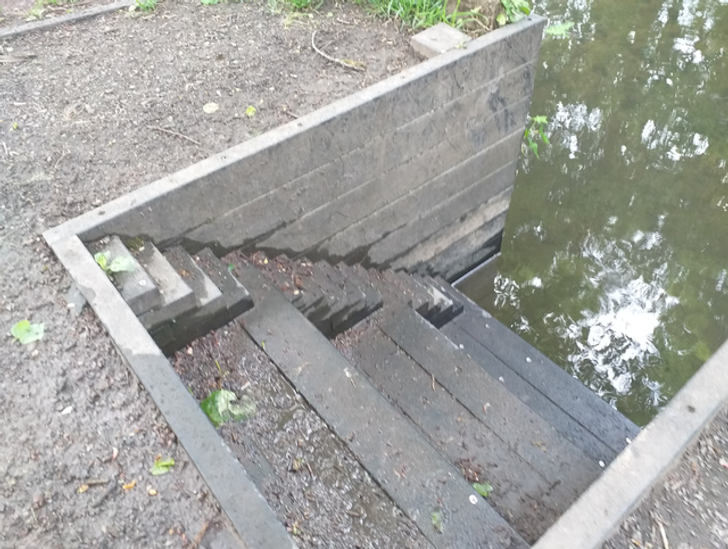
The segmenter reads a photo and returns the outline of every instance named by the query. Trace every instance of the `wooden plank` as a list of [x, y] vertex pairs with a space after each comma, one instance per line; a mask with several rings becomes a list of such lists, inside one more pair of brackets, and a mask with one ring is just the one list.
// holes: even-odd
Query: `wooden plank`
[[441, 331], [493, 377], [503, 379], [503, 385], [520, 400], [567, 438], [583, 452], [593, 460], [609, 463], [616, 457], [617, 453], [584, 427], [576, 420], [491, 353], [476, 340], [466, 332], [454, 321], [441, 328]]
[[[468, 128], [445, 135], [436, 145], [401, 163], [387, 172], [375, 173], [373, 177], [356, 182], [352, 189], [317, 208], [307, 212], [295, 221], [277, 231], [260, 243], [260, 248], [286, 250], [290, 254], [302, 253], [383, 207], [463, 163], [470, 157], [487, 148], [492, 155], [490, 168], [474, 181], [464, 178], [464, 182], [458, 182], [456, 178], [450, 180], [454, 195], [477, 186], [486, 199], [498, 193], [490, 187], [497, 187], [501, 190], [512, 183], [515, 172], [515, 155], [506, 156], [501, 147], [495, 146], [501, 139], [521, 126], [515, 121], [526, 116], [531, 98], [525, 97], [509, 107], [498, 112], [486, 120], [472, 123], [478, 127], [472, 131]], [[502, 182], [502, 178], [499, 173], [503, 166], [512, 166], [508, 176], [502, 184], [489, 184], [490, 181]], [[222, 234], [213, 237], [224, 238]]]
[[467, 299], [465, 310], [454, 322], [509, 367], [572, 417], [615, 452], [619, 453], [628, 444], [627, 439], [633, 440], [639, 432], [639, 428], [589, 389], [489, 314]]
[[296, 549], [296, 545], [267, 503], [184, 384], [108, 278], [99, 268], [78, 237], [74, 236], [52, 242], [53, 250], [74, 280], [114, 342], [117, 349], [149, 394], [209, 487], [216, 500], [250, 549]]
[[383, 331], [441, 384], [477, 418], [502, 439], [517, 453], [551, 482], [560, 481], [571, 486], [573, 490], [582, 493], [601, 472], [599, 464], [585, 455], [550, 425], [508, 391], [498, 379], [492, 377], [441, 333], [409, 308], [403, 308], [380, 324]]
[[[264, 236], [284, 223], [289, 223], [345, 194], [353, 189], [425, 154], [433, 158], [442, 157], [448, 166], [456, 164], [485, 146], [480, 140], [487, 135], [490, 144], [495, 142], [508, 127], [509, 120], [515, 121], [522, 139], [522, 123], [528, 111], [535, 63], [530, 62], [479, 86], [472, 91], [421, 115], [377, 139], [365, 135], [361, 146], [338, 157], [328, 150], [320, 152], [321, 164], [311, 171], [305, 172], [289, 181], [271, 176], [268, 183], [277, 184], [261, 194], [190, 232], [187, 236], [190, 240], [200, 242], [219, 242], [223, 248], [231, 246], [230, 241], [234, 237], [241, 244]], [[512, 148], [503, 160], [491, 161], [492, 167], [517, 156], [517, 146], [515, 155]], [[492, 99], [500, 97], [508, 97], [508, 106]], [[452, 153], [444, 154], [449, 149], [456, 149]], [[451, 185], [460, 183], [456, 179]]]
[[[343, 230], [336, 233], [319, 247], [329, 256], [362, 259], [366, 249], [390, 233], [404, 227], [413, 220], [424, 216], [451, 198], [453, 194], [468, 188], [471, 184], [487, 185], [482, 175], [491, 173], [498, 166], [504, 165], [510, 158], [514, 158], [523, 138], [523, 132], [518, 130], [471, 156], [425, 183], [398, 198]], [[491, 185], [492, 194], [496, 194], [501, 189]], [[504, 184], [508, 185], [513, 182], [505, 179]]]
[[[243, 327], [265, 351], [287, 378], [345, 443], [374, 479], [412, 520], [435, 547], [478, 548], [482, 547], [524, 549], [529, 546], [472, 488], [452, 465], [446, 462], [403, 416], [333, 347], [329, 341], [276, 290], [272, 288], [253, 266], [239, 266], [238, 272], [255, 299], [256, 307], [241, 317]], [[442, 513], [443, 532], [436, 531], [432, 518], [434, 512]]]
[[535, 543], [580, 494], [560, 482], [554, 487], [539, 473], [455, 399], [412, 359], [399, 349], [393, 341], [376, 329], [359, 339], [353, 350], [353, 360], [377, 388], [393, 402], [446, 459], [460, 468], [469, 467], [478, 473], [480, 481], [489, 483], [495, 488], [487, 501], [530, 543]]
[[398, 128], [508, 71], [534, 60], [538, 55], [545, 18], [531, 16], [518, 23], [498, 29], [468, 43], [466, 48], [457, 49], [422, 63], [301, 118], [220, 153], [127, 195], [48, 233], [49, 240], [53, 241], [69, 234], [78, 234], [87, 242], [108, 234], [143, 234], [160, 246], [167, 246], [184, 234], [216, 217], [269, 191], [280, 182], [288, 182], [393, 131]]

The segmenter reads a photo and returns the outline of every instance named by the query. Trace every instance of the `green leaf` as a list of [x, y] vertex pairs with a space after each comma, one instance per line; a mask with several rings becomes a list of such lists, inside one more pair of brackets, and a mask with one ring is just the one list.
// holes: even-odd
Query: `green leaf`
[[536, 142], [529, 139], [528, 141], [528, 145], [529, 147], [533, 152], [537, 158], [539, 158], [538, 151], [538, 145]]
[[112, 273], [125, 272], [130, 272], [135, 269], [134, 262], [132, 258], [128, 256], [118, 256], [114, 258], [108, 266], [107, 270]]
[[255, 107], [252, 105], [251, 105], [246, 109], [245, 113], [248, 118], [253, 118], [255, 115], [257, 111]]
[[108, 271], [107, 265], [108, 261], [108, 257], [106, 252], [99, 252], [94, 255], [94, 258], [96, 262], [104, 271]]
[[243, 395], [238, 403], [235, 403], [237, 398], [234, 392], [222, 389], [214, 391], [206, 398], [201, 403], [201, 407], [215, 427], [218, 427], [230, 420], [239, 421], [248, 419], [254, 415], [256, 411], [256, 406], [254, 401], [248, 395]]
[[438, 533], [443, 533], [443, 520], [442, 515], [439, 511], [435, 511], [431, 513], [431, 519], [433, 527]]
[[531, 9], [527, 2], [526, 4], [525, 2], [521, 4], [518, 8], [520, 12], [526, 15], [530, 15], [531, 11]]
[[232, 273], [235, 269], [235, 265], [232, 263], [230, 263], [227, 268], [228, 270], [228, 272]]
[[27, 320], [21, 320], [11, 327], [11, 335], [17, 339], [21, 344], [25, 345], [42, 339], [44, 335], [44, 323], [36, 324], [32, 324]]
[[553, 36], [566, 36], [569, 30], [576, 24], [572, 21], [568, 21], [560, 24], [551, 25], [545, 29], [545, 34]]
[[507, 24], [507, 17], [505, 13], [501, 12], [496, 17], [496, 21], [499, 27], [501, 27]]
[[540, 115], [532, 117], [532, 120], [535, 124], [544, 125], [548, 124], [548, 118], [543, 115]]
[[473, 483], [472, 486], [478, 494], [485, 498], [489, 496], [493, 490], [493, 486], [488, 483]]
[[548, 145], [550, 143], [547, 137], [543, 131], [544, 130], [539, 130], [539, 133], [542, 140], [544, 144]]
[[150, 470], [151, 474], [155, 476], [163, 475], [169, 472], [171, 468], [175, 463], [174, 459], [172, 457], [164, 459], [160, 458], [156, 459], [153, 465]]

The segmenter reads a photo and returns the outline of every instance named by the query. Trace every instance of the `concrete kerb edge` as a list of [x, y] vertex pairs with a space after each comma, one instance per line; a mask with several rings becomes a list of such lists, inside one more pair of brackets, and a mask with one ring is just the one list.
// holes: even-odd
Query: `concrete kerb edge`
[[49, 240], [44, 236], [58, 258], [67, 270], [110, 336], [119, 353], [137, 378], [141, 382], [164, 417], [239, 534], [250, 549], [298, 548], [295, 543], [250, 479], [240, 463], [211, 424], [197, 402], [187, 390], [176, 372], [105, 274], [96, 266], [93, 258], [79, 238], [75, 234], [61, 239]]
[[62, 24], [70, 23], [74, 23], [84, 19], [116, 11], [127, 8], [136, 4], [136, 0], [122, 0], [114, 3], [60, 16], [15, 26], [10, 27], [6, 29], [0, 29], [0, 40], [19, 36], [28, 33], [41, 30], [46, 30]]
[[310, 129], [370, 101], [375, 97], [384, 94], [432, 72], [439, 70], [463, 57], [473, 54], [474, 49], [485, 48], [502, 39], [522, 32], [531, 27], [544, 24], [545, 18], [533, 14], [516, 24], [509, 25], [470, 41], [466, 48], [451, 50], [415, 65], [397, 74], [288, 123], [273, 129], [259, 136], [227, 149], [135, 190], [53, 228], [47, 231], [44, 236], [49, 243], [75, 234], [84, 240], [103, 236], [96, 233], [100, 227], [123, 216], [132, 209], [140, 208], [165, 195], [171, 197], [175, 191], [199, 179], [210, 175], [243, 159]]
[[601, 549], [603, 545], [619, 527], [623, 521], [642, 501], [680, 458], [688, 447], [728, 401], [728, 340], [714, 354], [658, 415], [610, 465], [601, 476], [534, 545], [532, 549]]

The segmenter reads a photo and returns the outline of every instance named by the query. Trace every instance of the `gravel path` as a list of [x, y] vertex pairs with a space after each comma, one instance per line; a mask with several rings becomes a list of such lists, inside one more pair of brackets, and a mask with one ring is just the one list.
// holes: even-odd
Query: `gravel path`
[[728, 409], [724, 409], [701, 434], [697, 441], [692, 444], [672, 470], [635, 511], [625, 520], [617, 533], [604, 545], [604, 549], [650, 548], [659, 549], [725, 549], [728, 545]]
[[[92, 313], [69, 308], [63, 296], [71, 282], [39, 235], [46, 229], [138, 187], [364, 87], [415, 62], [407, 44], [408, 37], [388, 23], [368, 17], [352, 5], [326, 4], [312, 17], [280, 11], [268, 2], [203, 6], [196, 0], [161, 3], [152, 15], [121, 12], [0, 43], [0, 55], [36, 56], [24, 62], [0, 63], [0, 397], [0, 548], [77, 547], [185, 547], [199, 540], [199, 547], [233, 547], [237, 545], [213, 498], [147, 395], [129, 372]], [[21, 319], [45, 323], [45, 338], [24, 348], [6, 333]], [[320, 45], [333, 55], [367, 63], [367, 71], [359, 73], [332, 65], [310, 50], [310, 36], [315, 28]], [[159, 454], [177, 461], [170, 474], [154, 477], [148, 471]], [[218, 106], [212, 114], [202, 109], [208, 102]]]

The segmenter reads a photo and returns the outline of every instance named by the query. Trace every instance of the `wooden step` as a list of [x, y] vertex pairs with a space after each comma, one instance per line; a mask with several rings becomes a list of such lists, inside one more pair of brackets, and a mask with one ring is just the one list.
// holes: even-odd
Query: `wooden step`
[[[248, 263], [239, 274], [253, 295], [257, 306], [239, 319], [243, 327], [266, 352], [287, 378], [349, 448], [370, 474], [395, 502], [417, 525], [434, 547], [513, 549], [529, 547], [526, 543], [490, 505], [477, 494], [456, 468], [443, 459], [429, 443], [309, 321], [252, 265]], [[434, 520], [433, 514], [441, 518]]]
[[487, 482], [493, 486], [493, 491], [487, 500], [527, 542], [534, 543], [580, 495], [568, 483], [550, 482], [458, 401], [427, 372], [375, 326], [363, 333], [357, 333], [354, 347], [347, 350], [353, 363], [365, 373], [370, 380], [419, 430], [448, 461], [457, 467], [469, 482]]
[[164, 353], [170, 354], [197, 338], [228, 323], [234, 318], [254, 305], [249, 293], [227, 268], [208, 248], [191, 257], [183, 248], [178, 246], [167, 250], [162, 254], [172, 267], [192, 289], [195, 297], [195, 308], [175, 317], [151, 330], [150, 333]]
[[380, 327], [391, 339], [488, 428], [551, 483], [562, 483], [576, 494], [580, 494], [602, 473], [599, 463], [587, 456], [543, 419], [510, 393], [502, 381], [491, 376], [439, 331], [409, 308], [404, 308], [380, 323]]
[[491, 375], [506, 379], [505, 385], [525, 403], [544, 417], [582, 449], [594, 457], [608, 463], [641, 431], [638, 427], [578, 380], [570, 375], [540, 352], [456, 290], [452, 290], [462, 296], [465, 307], [464, 312], [443, 328], [443, 332], [459, 344]]
[[127, 258], [133, 266], [132, 270], [113, 273], [109, 274], [121, 295], [134, 313], [139, 316], [162, 305], [162, 297], [159, 289], [151, 278], [141, 266], [130, 250], [125, 246], [119, 237], [112, 236], [87, 245], [91, 254], [102, 253], [106, 256], [107, 263], [111, 264], [113, 260], [119, 257]]
[[160, 292], [162, 300], [160, 306], [145, 313], [138, 318], [147, 330], [152, 330], [164, 323], [179, 317], [195, 308], [196, 304], [194, 293], [189, 286], [152, 243], [147, 241], [133, 252], [138, 262], [153, 280]]
[[254, 256], [253, 261], [295, 307], [328, 338], [333, 338], [365, 318], [381, 306], [382, 300], [375, 289], [357, 277], [345, 272], [339, 267], [334, 267], [324, 261], [313, 263], [305, 259], [299, 260], [291, 260], [283, 254], [271, 259]]

